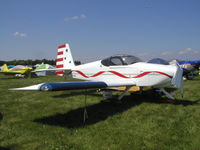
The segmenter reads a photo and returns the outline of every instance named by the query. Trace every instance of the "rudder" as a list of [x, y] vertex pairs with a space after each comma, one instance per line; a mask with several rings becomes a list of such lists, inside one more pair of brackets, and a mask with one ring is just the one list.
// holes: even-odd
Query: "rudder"
[[8, 71], [9, 70], [6, 64], [3, 65], [3, 70], [1, 71]]
[[[69, 45], [70, 44], [65, 43], [67, 44], [62, 45], [58, 47], [57, 55], [56, 64], [56, 68], [70, 69], [74, 67], [75, 66], [74, 63], [73, 59]], [[64, 72], [65, 71], [57, 71], [56, 74], [62, 76], [63, 76]]]

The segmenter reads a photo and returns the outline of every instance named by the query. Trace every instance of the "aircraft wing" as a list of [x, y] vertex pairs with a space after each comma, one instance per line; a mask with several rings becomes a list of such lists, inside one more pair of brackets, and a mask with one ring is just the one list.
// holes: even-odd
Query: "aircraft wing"
[[0, 73], [7, 73], [4, 71], [0, 71]]
[[55, 83], [43, 83], [39, 84], [26, 87], [18, 88], [13, 88], [8, 90], [28, 90], [45, 91], [60, 91], [65, 90], [82, 89], [99, 88], [105, 88], [109, 86], [104, 82], [59, 82]]
[[0, 73], [5, 74], [20, 74], [20, 73], [12, 71], [0, 71]]

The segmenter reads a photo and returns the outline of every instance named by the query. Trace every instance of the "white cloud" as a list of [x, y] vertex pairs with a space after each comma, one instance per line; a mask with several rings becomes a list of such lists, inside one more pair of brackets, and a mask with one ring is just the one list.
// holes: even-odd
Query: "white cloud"
[[19, 32], [16, 32], [12, 34], [15, 36], [19, 35]]
[[66, 22], [74, 20], [86, 19], [88, 17], [84, 14], [80, 14], [82, 15], [76, 16], [67, 17], [63, 20]]
[[149, 60], [153, 58], [160, 58], [168, 60], [176, 59], [183, 60], [194, 60], [198, 59], [199, 61], [200, 55], [200, 50], [195, 50], [191, 48], [186, 48], [182, 50], [168, 50], [153, 52], [147, 52], [139, 53], [135, 56], [137, 56], [143, 59], [144, 60]]
[[187, 48], [184, 50], [188, 51], [192, 51], [192, 48]]
[[164, 51], [160, 53], [162, 54], [160, 55], [165, 56], [169, 55], [173, 52], [168, 51]]
[[21, 38], [26, 38], [28, 36], [26, 35], [28, 34], [19, 32], [15, 31], [17, 32], [13, 33], [14, 36], [23, 37]]
[[186, 48], [186, 49], [178, 51], [178, 54], [181, 55], [192, 55], [200, 53], [200, 51], [194, 50], [191, 48]]
[[86, 15], [85, 14], [81, 14], [80, 17], [80, 18], [85, 19], [86, 17]]
[[191, 48], [184, 48], [186, 49], [178, 50], [170, 50], [168, 54], [166, 52], [166, 55], [161, 55], [164, 57], [169, 59], [173, 59], [188, 60], [199, 59], [200, 57], [200, 52], [199, 50], [195, 50]]
[[145, 52], [141, 53], [138, 53], [137, 56], [142, 57], [146, 57], [147, 55], [147, 57], [151, 55], [149, 54], [151, 53]]

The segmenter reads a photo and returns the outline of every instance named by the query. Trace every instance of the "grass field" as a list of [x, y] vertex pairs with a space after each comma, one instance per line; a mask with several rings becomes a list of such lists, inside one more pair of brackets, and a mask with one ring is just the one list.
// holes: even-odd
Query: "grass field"
[[164, 102], [165, 97], [155, 97], [150, 90], [141, 94], [126, 95], [123, 99], [123, 104], [103, 103], [99, 102], [103, 99], [100, 94], [95, 91], [88, 91], [87, 100], [87, 110], [89, 118], [84, 125], [83, 122], [84, 102], [85, 96], [83, 90], [73, 91], [44, 92], [30, 91], [8, 91], [9, 88], [20, 87], [26, 86], [43, 82], [57, 82], [65, 80], [61, 77], [54, 76], [28, 79], [16, 79], [1, 75], [0, 78], [0, 110], [1, 114], [0, 129], [0, 149], [9, 150], [66, 150], [70, 149], [79, 150], [137, 150], [142, 149], [163, 150], [167, 149], [184, 150], [200, 150], [200, 77], [196, 77], [195, 79], [184, 83], [185, 94], [183, 100], [178, 91], [174, 91], [176, 99], [178, 99], [176, 103], [170, 103]]

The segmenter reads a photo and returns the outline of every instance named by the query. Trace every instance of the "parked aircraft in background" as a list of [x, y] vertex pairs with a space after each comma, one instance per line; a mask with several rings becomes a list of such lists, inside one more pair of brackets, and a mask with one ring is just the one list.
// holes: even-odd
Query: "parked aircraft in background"
[[172, 64], [176, 64], [181, 65], [179, 66], [183, 69], [183, 73], [184, 79], [186, 76], [186, 79], [193, 79], [195, 73], [193, 73], [197, 70], [199, 70], [200, 62], [200, 61], [183, 61], [173, 60], [170, 62], [167, 61], [161, 58], [156, 58], [149, 60], [148, 63], [159, 64], [167, 65]]
[[187, 69], [188, 71], [192, 71], [196, 69], [196, 70], [199, 69], [200, 65], [200, 60], [196, 60], [192, 61], [180, 61], [178, 62], [181, 67]]
[[30, 75], [32, 71], [33, 72], [34, 72], [32, 68], [18, 65], [19, 66], [12, 67], [14, 68], [8, 69], [8, 68], [6, 64], [4, 64], [1, 71], [0, 72], [1, 73], [7, 75], [14, 75], [18, 77], [26, 77]]
[[[69, 82], [47, 83], [43, 83], [31, 86], [20, 88], [15, 88], [10, 90], [28, 90], [49, 91], [68, 90], [75, 89], [79, 89], [100, 88], [98, 89], [125, 86], [125, 91], [120, 94], [117, 100], [121, 100], [126, 93], [128, 92], [131, 87], [136, 86], [143, 87], [150, 86], [154, 88], [158, 88], [162, 90], [162, 92], [168, 96], [169, 98], [174, 99], [164, 88], [172, 85], [178, 88], [182, 88], [182, 69], [177, 65], [172, 65], [154, 64], [143, 62], [138, 58], [134, 56], [128, 55], [117, 55], [109, 57], [105, 59], [89, 63], [76, 66], [75, 67], [70, 48], [69, 44], [65, 44], [58, 47], [57, 60], [56, 69], [47, 69], [50, 71], [57, 71], [57, 73], [63, 73], [67, 74], [73, 78], [77, 79], [86, 80], [83, 82]], [[47, 71], [43, 69], [39, 71]]]
[[195, 71], [199, 70], [200, 64], [200, 60], [194, 60], [192, 61], [179, 61], [178, 63], [183, 69], [183, 74], [185, 75], [186, 79], [193, 79], [195, 75]]

